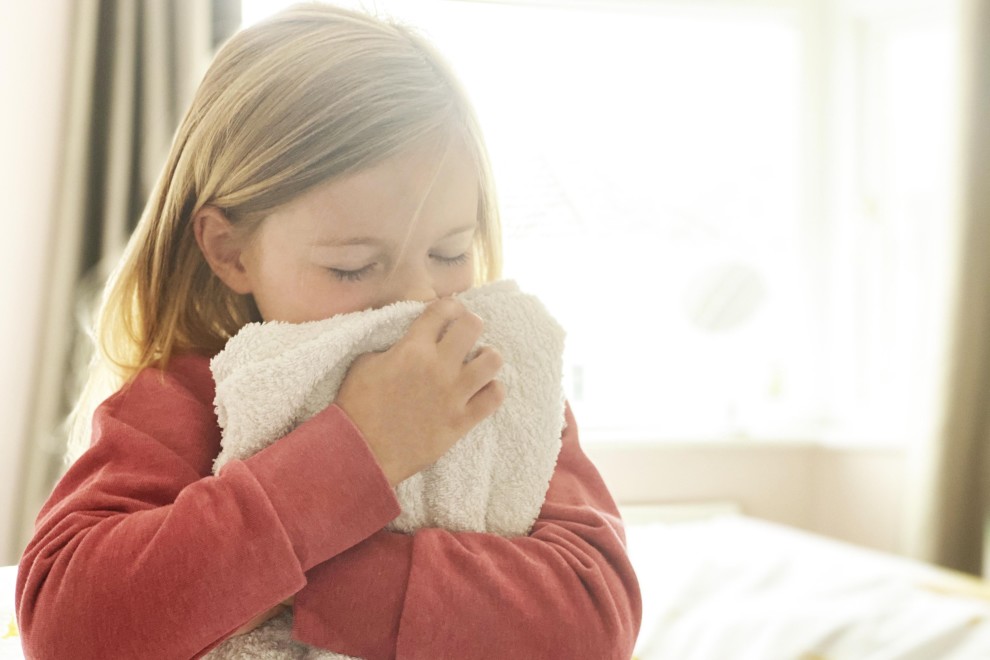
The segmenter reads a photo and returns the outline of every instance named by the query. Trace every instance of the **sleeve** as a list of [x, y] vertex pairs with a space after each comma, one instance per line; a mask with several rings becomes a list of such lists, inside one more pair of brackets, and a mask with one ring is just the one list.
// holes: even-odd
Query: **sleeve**
[[140, 375], [131, 388], [102, 404], [94, 417], [93, 446], [69, 469], [39, 514], [34, 535], [21, 559], [16, 586], [16, 609], [26, 658], [191, 658], [209, 650], [250, 619], [298, 591], [305, 583], [305, 571], [366, 539], [400, 513], [397, 499], [358, 431], [340, 409], [332, 405], [265, 450], [244, 461], [231, 461], [218, 476], [209, 476], [211, 462], [219, 447], [219, 433], [211, 405], [173, 380]]
[[307, 572], [308, 585], [294, 598], [294, 636], [305, 643], [368, 660], [454, 658], [584, 658], [629, 660], [641, 622], [641, 599], [637, 580], [625, 550], [624, 532], [617, 508], [598, 472], [580, 448], [574, 419], [568, 408], [561, 452], [540, 516], [529, 536], [509, 539], [482, 533], [453, 533], [438, 529], [423, 529], [410, 536], [382, 530], [360, 544]]

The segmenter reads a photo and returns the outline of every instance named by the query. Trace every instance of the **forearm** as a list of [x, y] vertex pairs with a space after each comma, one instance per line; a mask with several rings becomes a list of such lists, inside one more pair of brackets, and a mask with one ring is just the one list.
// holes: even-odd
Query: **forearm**
[[306, 643], [370, 660], [393, 658], [469, 657], [476, 658], [527, 657], [564, 657], [629, 658], [640, 623], [640, 598], [637, 580], [625, 552], [622, 527], [615, 506], [597, 472], [579, 449], [571, 417], [570, 426], [542, 513], [529, 536], [509, 539], [488, 534], [456, 533], [430, 528], [409, 536], [384, 532], [306, 573], [309, 584], [295, 599], [295, 636]]
[[356, 544], [391, 520], [399, 512], [394, 496], [357, 437], [321, 418], [250, 459], [230, 463], [218, 477], [203, 477], [178, 456], [137, 432], [119, 433], [127, 449], [105, 446], [90, 452], [68, 474], [41, 516], [35, 536], [22, 558], [17, 589], [18, 619], [28, 657], [96, 657], [190, 658], [223, 639], [248, 620], [304, 587], [306, 569]]
[[[584, 657], [628, 659], [638, 630], [640, 606], [637, 582], [616, 534], [589, 521], [579, 536], [563, 528], [544, 528], [527, 538], [508, 539], [482, 534], [455, 534], [439, 530], [424, 530], [411, 537], [386, 532], [308, 572], [309, 586], [297, 595], [295, 635], [303, 642], [366, 659], [460, 657], [485, 658], [524, 657]], [[589, 545], [589, 532], [598, 538], [597, 545]]]
[[[640, 622], [638, 586], [619, 538], [599, 520], [588, 518], [586, 527], [579, 532], [556, 525], [545, 526], [527, 538], [509, 539], [464, 535], [452, 539], [450, 534], [432, 529], [418, 536], [398, 646], [400, 658], [430, 658], [452, 653], [454, 657], [494, 658], [515, 657], [555, 657], [629, 660]], [[438, 563], [446, 568], [442, 573], [431, 568]]]
[[[240, 624], [302, 586], [305, 577], [288, 538], [281, 531], [272, 510], [256, 496], [232, 497], [231, 491], [259, 488], [245, 484], [243, 474], [222, 480], [211, 479], [192, 486], [174, 504], [140, 512], [71, 513], [34, 540], [21, 561], [18, 589], [18, 615], [23, 642], [29, 657], [105, 658], [112, 657], [189, 658], [237, 628]], [[231, 568], [258, 576], [258, 580], [231, 579]]]

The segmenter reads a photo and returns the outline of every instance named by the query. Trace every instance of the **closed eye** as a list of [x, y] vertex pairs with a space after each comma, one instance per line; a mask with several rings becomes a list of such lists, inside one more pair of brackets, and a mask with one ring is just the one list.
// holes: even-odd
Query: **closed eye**
[[352, 282], [361, 280], [365, 276], [369, 274], [374, 268], [376, 264], [372, 263], [359, 269], [351, 270], [346, 270], [334, 268], [329, 268], [327, 269], [334, 277], [340, 281]]
[[444, 265], [454, 266], [463, 264], [467, 262], [470, 255], [468, 251], [453, 257], [434, 254], [430, 255], [432, 259]]

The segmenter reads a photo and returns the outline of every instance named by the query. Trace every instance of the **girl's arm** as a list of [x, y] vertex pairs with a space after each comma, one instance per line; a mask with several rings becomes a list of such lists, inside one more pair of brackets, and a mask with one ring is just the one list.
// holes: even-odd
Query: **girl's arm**
[[187, 356], [175, 360], [162, 381], [161, 372], [147, 370], [129, 387], [102, 404], [95, 417], [93, 447], [68, 470], [39, 515], [34, 536], [21, 559], [16, 590], [18, 621], [27, 658], [190, 658], [214, 646], [251, 619], [304, 587], [305, 571], [369, 537], [400, 513], [397, 499], [362, 437], [339, 408], [331, 406], [267, 449], [244, 461], [232, 461], [217, 477], [209, 476], [220, 438], [212, 403], [212, 379], [206, 358]]
[[599, 475], [579, 446], [575, 422], [568, 408], [560, 456], [541, 514], [529, 536], [509, 539], [487, 534], [452, 533], [437, 529], [424, 529], [411, 536], [381, 531], [359, 545], [307, 572], [308, 586], [295, 596], [295, 636], [303, 642], [367, 660], [454, 658], [584, 658], [629, 660], [642, 617], [639, 586], [625, 551], [622, 524], [613, 501]]

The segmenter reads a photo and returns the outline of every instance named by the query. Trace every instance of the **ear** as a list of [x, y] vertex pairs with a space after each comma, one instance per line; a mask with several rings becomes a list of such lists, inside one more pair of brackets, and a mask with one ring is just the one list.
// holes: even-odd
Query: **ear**
[[193, 227], [197, 243], [212, 271], [234, 292], [242, 295], [251, 293], [252, 287], [250, 277], [243, 260], [244, 241], [238, 237], [231, 222], [219, 207], [207, 205], [198, 210], [193, 217]]

